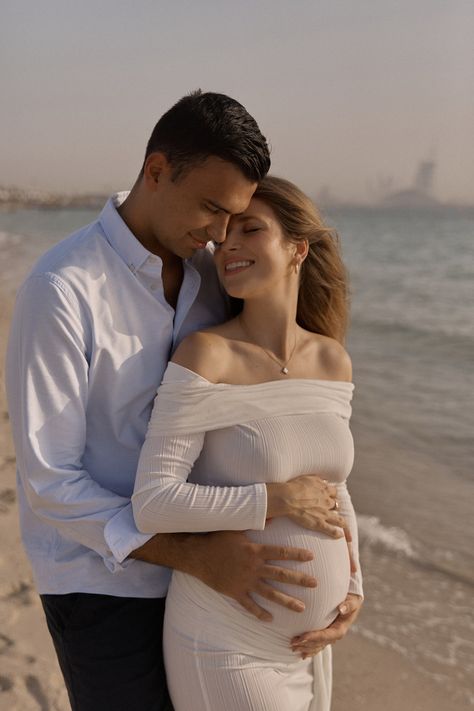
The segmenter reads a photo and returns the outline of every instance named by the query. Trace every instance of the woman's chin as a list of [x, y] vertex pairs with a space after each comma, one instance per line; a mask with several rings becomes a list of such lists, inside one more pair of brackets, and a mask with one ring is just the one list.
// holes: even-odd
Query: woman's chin
[[230, 285], [226, 285], [225, 290], [228, 295], [233, 298], [239, 299], [243, 299], [247, 298], [248, 294], [248, 289], [241, 287], [240, 288], [236, 285], [234, 286]]

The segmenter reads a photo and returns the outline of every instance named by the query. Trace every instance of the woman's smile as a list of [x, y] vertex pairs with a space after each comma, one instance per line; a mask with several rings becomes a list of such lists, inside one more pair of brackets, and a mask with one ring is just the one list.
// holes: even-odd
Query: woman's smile
[[244, 270], [253, 265], [255, 261], [249, 260], [240, 260], [232, 259], [234, 260], [229, 260], [225, 263], [224, 268], [225, 275], [229, 275], [239, 273]]

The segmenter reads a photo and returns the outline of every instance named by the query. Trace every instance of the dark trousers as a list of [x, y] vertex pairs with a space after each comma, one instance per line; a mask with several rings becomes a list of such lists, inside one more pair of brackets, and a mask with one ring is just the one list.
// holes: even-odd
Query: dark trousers
[[162, 649], [162, 634], [165, 599], [124, 598], [95, 594], [73, 593], [62, 595], [42, 595], [41, 600], [69, 695], [72, 711], [173, 711], [167, 690]]

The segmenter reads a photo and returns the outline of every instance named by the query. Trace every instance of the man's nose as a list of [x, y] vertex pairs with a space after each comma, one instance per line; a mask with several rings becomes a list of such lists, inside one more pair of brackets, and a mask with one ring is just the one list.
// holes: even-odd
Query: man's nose
[[227, 228], [229, 221], [230, 216], [226, 214], [218, 215], [208, 227], [206, 231], [209, 238], [210, 239], [219, 244], [221, 244], [225, 241], [226, 237]]

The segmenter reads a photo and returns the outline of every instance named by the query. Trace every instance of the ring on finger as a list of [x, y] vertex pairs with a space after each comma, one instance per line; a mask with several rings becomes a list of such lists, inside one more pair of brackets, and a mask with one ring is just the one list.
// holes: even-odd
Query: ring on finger
[[332, 506], [331, 510], [336, 511], [340, 510], [339, 509], [339, 504], [337, 500], [338, 499], [335, 499], [333, 507]]

